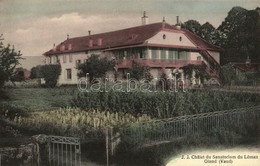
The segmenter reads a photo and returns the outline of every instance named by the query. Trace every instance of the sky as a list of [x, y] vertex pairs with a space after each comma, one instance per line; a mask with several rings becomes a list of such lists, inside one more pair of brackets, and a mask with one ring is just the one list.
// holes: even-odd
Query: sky
[[66, 39], [68, 33], [70, 38], [75, 37], [88, 35], [88, 29], [93, 34], [117, 30], [141, 25], [141, 18], [144, 10], [146, 11], [150, 23], [161, 22], [164, 16], [167, 23], [172, 24], [176, 24], [176, 16], [180, 17], [181, 23], [191, 19], [199, 21], [202, 24], [208, 21], [217, 28], [225, 18], [229, 10], [235, 6], [240, 6], [249, 10], [252, 10], [259, 6], [259, 0], [0, 0], [0, 34], [3, 34], [4, 42], [2, 43], [14, 45], [15, 49], [20, 50], [23, 56], [42, 56], [43, 53], [51, 49], [54, 43], [57, 45]]

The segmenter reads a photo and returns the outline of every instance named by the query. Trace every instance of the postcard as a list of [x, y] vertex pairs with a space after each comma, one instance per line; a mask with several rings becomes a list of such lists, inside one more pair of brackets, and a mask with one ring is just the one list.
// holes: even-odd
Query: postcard
[[0, 166], [46, 166], [59, 165], [82, 166], [86, 165], [99, 166], [180, 166], [190, 165], [209, 166], [227, 165], [240, 166], [260, 166], [260, 12], [259, 0], [86, 0], [0, 0]]

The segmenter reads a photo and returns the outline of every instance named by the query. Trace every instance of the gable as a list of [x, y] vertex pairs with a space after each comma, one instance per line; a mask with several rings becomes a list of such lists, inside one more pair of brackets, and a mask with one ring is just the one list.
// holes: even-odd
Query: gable
[[177, 32], [171, 31], [166, 31], [162, 30], [155, 35], [152, 38], [148, 39], [148, 44], [157, 45], [165, 45], [175, 47], [181, 46], [182, 47], [192, 47], [196, 48], [196, 46], [191, 42], [189, 38], [187, 38], [185, 34]]

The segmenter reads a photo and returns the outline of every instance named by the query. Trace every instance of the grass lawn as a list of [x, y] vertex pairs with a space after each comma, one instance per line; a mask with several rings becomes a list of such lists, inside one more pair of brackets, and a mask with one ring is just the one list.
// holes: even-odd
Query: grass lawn
[[3, 105], [7, 105], [10, 107], [16, 108], [17, 110], [30, 111], [38, 111], [49, 110], [57, 108], [69, 106], [70, 105], [70, 101], [75, 93], [79, 93], [77, 87], [67, 87], [65, 88], [56, 88], [52, 89], [48, 88], [21, 88], [5, 89], [0, 93], [5, 93], [5, 96], [8, 96], [8, 98], [0, 100], [0, 106]]

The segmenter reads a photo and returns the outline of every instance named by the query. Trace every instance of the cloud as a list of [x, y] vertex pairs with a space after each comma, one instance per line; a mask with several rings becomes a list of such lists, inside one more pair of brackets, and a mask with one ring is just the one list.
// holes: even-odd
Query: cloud
[[98, 33], [109, 31], [116, 30], [123, 28], [140, 25], [140, 20], [137, 16], [133, 15], [117, 15], [119, 16], [111, 15], [82, 15], [76, 12], [70, 13], [64, 14], [58, 17], [42, 17], [32, 22], [23, 22], [17, 25], [16, 24], [16, 28], [9, 30], [4, 34], [6, 39], [5, 42], [6, 43], [14, 44], [16, 48], [22, 51], [23, 55], [28, 56], [39, 56], [50, 49], [54, 43], [58, 44], [66, 39], [68, 33], [72, 37], [88, 35], [88, 30], [91, 30], [93, 34]]
[[[66, 39], [68, 33], [72, 37], [88, 35], [88, 30], [92, 30], [92, 34], [116, 30], [140, 25], [141, 21], [141, 17], [143, 10], [147, 11], [149, 17], [150, 23], [162, 21], [162, 19], [165, 15], [167, 23], [174, 24], [176, 20], [174, 16], [179, 15], [182, 22], [192, 19], [197, 20], [202, 24], [208, 21], [216, 27], [219, 25], [233, 5], [234, 1], [228, 1], [233, 3], [231, 4], [219, 7], [213, 4], [219, 3], [213, 1], [210, 3], [197, 2], [189, 3], [187, 1], [171, 0], [155, 1], [139, 0], [129, 1], [109, 0], [109, 2], [94, 0], [90, 0], [86, 1], [80, 0], [75, 1], [69, 0], [65, 2], [61, 0], [55, 1], [45, 1], [41, 0], [37, 1], [29, 0], [20, 1], [16, 0], [13, 1], [3, 0], [0, 6], [0, 27], [1, 31], [4, 35], [5, 43], [14, 44], [17, 49], [21, 50], [23, 55], [32, 56], [39, 56], [52, 47], [53, 43], [58, 44]], [[254, 0], [250, 3], [245, 3], [247, 4], [254, 5]]]

